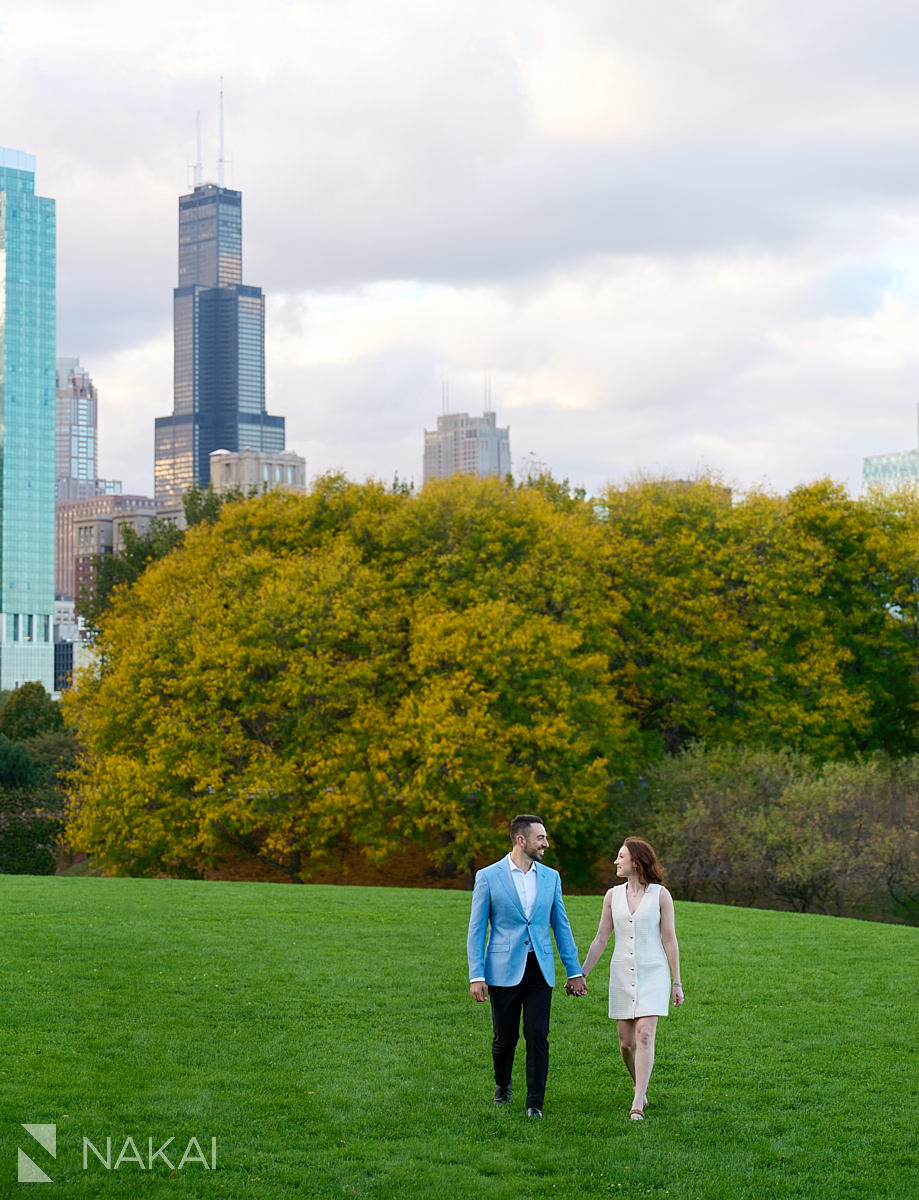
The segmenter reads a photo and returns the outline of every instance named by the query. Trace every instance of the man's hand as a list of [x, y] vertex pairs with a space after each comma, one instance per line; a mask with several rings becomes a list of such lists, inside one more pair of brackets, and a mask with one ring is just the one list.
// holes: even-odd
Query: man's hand
[[484, 981], [475, 981], [470, 984], [470, 993], [473, 999], [477, 1002], [482, 1002], [488, 999], [487, 985]]
[[570, 978], [566, 983], [566, 993], [570, 995], [583, 996], [587, 994], [587, 985], [585, 976], [581, 975]]

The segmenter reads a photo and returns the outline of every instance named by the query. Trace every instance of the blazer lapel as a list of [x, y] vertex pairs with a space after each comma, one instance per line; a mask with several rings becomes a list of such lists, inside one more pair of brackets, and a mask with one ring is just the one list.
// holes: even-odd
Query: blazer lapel
[[509, 860], [505, 858], [502, 863], [502, 876], [510, 898], [521, 915], [525, 917], [525, 912], [521, 903], [518, 891], [513, 877]]

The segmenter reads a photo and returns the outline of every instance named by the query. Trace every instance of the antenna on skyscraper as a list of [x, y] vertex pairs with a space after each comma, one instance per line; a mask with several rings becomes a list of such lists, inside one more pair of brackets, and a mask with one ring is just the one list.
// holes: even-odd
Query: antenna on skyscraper
[[224, 119], [223, 96], [223, 78], [221, 75], [220, 80], [219, 105], [219, 143], [218, 166], [218, 184], [221, 188], [224, 187], [224, 166], [225, 162], [224, 153]]
[[194, 170], [194, 186], [200, 186], [203, 181], [202, 147], [201, 128], [201, 115], [199, 110], [196, 115], [196, 147], [197, 155]]

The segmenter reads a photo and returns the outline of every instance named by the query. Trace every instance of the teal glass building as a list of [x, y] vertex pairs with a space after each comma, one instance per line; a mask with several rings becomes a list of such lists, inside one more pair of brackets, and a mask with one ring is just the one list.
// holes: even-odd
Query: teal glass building
[[863, 458], [862, 479], [862, 492], [864, 496], [872, 491], [891, 492], [906, 489], [914, 490], [919, 488], [919, 449], [914, 449], [871, 456]]
[[27, 681], [40, 681], [50, 693], [54, 685], [53, 613], [54, 609], [55, 430], [56, 270], [56, 226], [55, 201], [35, 195], [35, 157], [20, 151], [0, 148], [0, 689], [11, 689]]
[[242, 283], [242, 241], [241, 192], [204, 182], [179, 199], [179, 261], [178, 286], [174, 291], [174, 413], [155, 420], [155, 492], [157, 500], [173, 500], [193, 485], [206, 486], [210, 481], [210, 454], [217, 450], [282, 452], [285, 447], [285, 419], [267, 414], [265, 407], [265, 304], [262, 289]]

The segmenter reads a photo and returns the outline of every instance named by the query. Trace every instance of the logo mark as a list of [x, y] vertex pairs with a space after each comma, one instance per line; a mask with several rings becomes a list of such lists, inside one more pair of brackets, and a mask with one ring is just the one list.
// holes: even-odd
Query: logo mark
[[[52, 1159], [56, 1158], [56, 1124], [23, 1124], [23, 1128], [39, 1143]], [[18, 1179], [19, 1183], [38, 1182], [52, 1182], [49, 1176], [20, 1148], [18, 1152]]]

